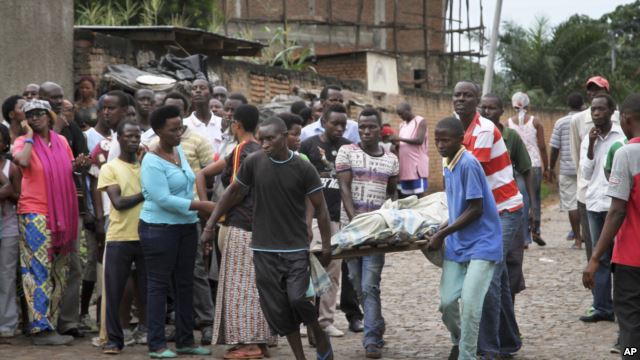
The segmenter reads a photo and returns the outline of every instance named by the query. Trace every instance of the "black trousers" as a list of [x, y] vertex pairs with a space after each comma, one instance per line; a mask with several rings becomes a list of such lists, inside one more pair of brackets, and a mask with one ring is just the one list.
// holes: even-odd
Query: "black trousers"
[[349, 272], [347, 262], [343, 260], [342, 264], [341, 279], [341, 286], [340, 307], [341, 311], [345, 313], [347, 320], [350, 322], [354, 320], [363, 320], [363, 314], [360, 307], [355, 290], [349, 277]]
[[276, 252], [254, 251], [253, 255], [256, 277], [256, 285], [260, 298], [260, 303], [264, 316], [273, 332], [283, 336], [299, 331], [300, 323], [308, 324], [317, 320], [316, 308], [307, 294], [310, 282], [309, 255], [307, 251], [285, 252]]
[[139, 290], [141, 296], [140, 301], [146, 304], [146, 268], [141, 246], [139, 241], [111, 241], [106, 243], [106, 251], [104, 268], [106, 308], [106, 325], [109, 342], [115, 344], [121, 349], [124, 347], [124, 339], [122, 327], [119, 318], [119, 310], [123, 295], [131, 270], [131, 265], [135, 262]]
[[[621, 353], [623, 359], [640, 359], [640, 267], [636, 267], [614, 264], [613, 280], [613, 293], [614, 311], [619, 324]], [[635, 348], [635, 353], [631, 353], [631, 348]], [[627, 355], [624, 354], [627, 349]]]
[[193, 278], [198, 239], [198, 234], [196, 224], [178, 224], [174, 225], [158, 224], [150, 224], [141, 220], [139, 226], [139, 233], [147, 271], [147, 314], [148, 344], [149, 350], [153, 352], [166, 347], [165, 328], [166, 300], [172, 282], [175, 288], [176, 343], [177, 348], [190, 347], [194, 345]]

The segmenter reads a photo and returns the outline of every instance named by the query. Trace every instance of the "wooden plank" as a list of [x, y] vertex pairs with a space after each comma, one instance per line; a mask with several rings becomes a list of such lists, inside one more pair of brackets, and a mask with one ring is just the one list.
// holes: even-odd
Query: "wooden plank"
[[[417, 240], [405, 245], [399, 245], [381, 244], [378, 246], [367, 246], [365, 245], [358, 248], [344, 250], [338, 254], [332, 256], [332, 259], [340, 259], [356, 257], [377, 254], [410, 251], [421, 250], [428, 245], [428, 241], [424, 239], [422, 240]], [[313, 251], [317, 253], [321, 251]]]

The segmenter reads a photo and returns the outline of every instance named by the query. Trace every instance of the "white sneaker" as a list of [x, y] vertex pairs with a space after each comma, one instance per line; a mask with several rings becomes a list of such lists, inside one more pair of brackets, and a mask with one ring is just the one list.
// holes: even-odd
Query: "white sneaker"
[[346, 334], [342, 331], [338, 329], [332, 324], [324, 328], [325, 333], [331, 337], [341, 337], [345, 335]]
[[306, 337], [308, 336], [307, 331], [307, 327], [303, 324], [301, 324], [300, 329], [301, 338], [302, 337]]
[[127, 329], [125, 329], [124, 331], [123, 329], [124, 340], [124, 344], [125, 346], [129, 346], [134, 345], [136, 341], [131, 330]]
[[99, 336], [97, 337], [93, 337], [91, 340], [91, 344], [95, 347], [101, 348], [101, 347], [105, 345], [105, 342], [102, 341]]

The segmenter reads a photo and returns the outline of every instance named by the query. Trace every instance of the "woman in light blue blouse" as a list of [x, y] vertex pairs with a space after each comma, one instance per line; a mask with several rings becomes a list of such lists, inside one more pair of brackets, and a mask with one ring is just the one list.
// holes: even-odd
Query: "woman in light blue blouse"
[[166, 300], [172, 279], [175, 287], [176, 307], [176, 350], [177, 354], [206, 355], [210, 354], [210, 350], [194, 346], [193, 330], [194, 326], [193, 309], [193, 270], [198, 243], [197, 220], [197, 210], [206, 214], [213, 210], [214, 203], [206, 201], [195, 201], [193, 191], [195, 176], [186, 159], [180, 144], [180, 139], [184, 129], [179, 109], [173, 106], [164, 106], [155, 110], [150, 117], [151, 126], [159, 138], [159, 143], [147, 153], [142, 162], [141, 171], [141, 185], [145, 201], [140, 215], [139, 234], [147, 268], [147, 317], [149, 356], [153, 358], [173, 358], [177, 356], [173, 351], [167, 348], [164, 327]]

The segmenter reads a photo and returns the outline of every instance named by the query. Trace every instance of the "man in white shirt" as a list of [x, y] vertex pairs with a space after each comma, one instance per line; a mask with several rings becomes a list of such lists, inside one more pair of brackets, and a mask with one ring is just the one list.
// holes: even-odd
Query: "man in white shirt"
[[[611, 198], [607, 196], [608, 182], [604, 172], [604, 166], [608, 151], [615, 142], [626, 138], [619, 124], [612, 123], [611, 119], [616, 107], [614, 100], [607, 94], [599, 94], [594, 96], [591, 105], [591, 116], [594, 126], [582, 141], [580, 149], [580, 165], [579, 170], [582, 177], [588, 184], [585, 196], [586, 206], [592, 243], [592, 247], [595, 248], [604, 224], [607, 213], [611, 205]], [[594, 311], [590, 314], [580, 317], [580, 320], [585, 322], [614, 321], [613, 304], [611, 293], [611, 249], [608, 249], [600, 259], [600, 264], [595, 276], [595, 287], [593, 291], [593, 305]]]
[[[585, 245], [587, 261], [590, 259], [592, 250], [591, 246], [592, 242], [590, 236], [585, 199], [587, 187], [587, 182], [582, 178], [580, 168], [580, 146], [582, 141], [588, 134], [594, 125], [591, 116], [591, 109], [589, 108], [574, 115], [570, 123], [570, 147], [571, 155], [577, 170], [577, 193], [576, 195], [580, 217], [580, 222], [582, 229], [582, 239]], [[594, 76], [587, 81], [586, 88], [587, 99], [590, 103], [594, 96], [601, 93], [609, 93], [609, 82], [604, 78], [600, 76]], [[619, 114], [616, 110], [612, 117], [612, 122], [619, 125]]]
[[210, 84], [204, 79], [197, 79], [192, 83], [191, 94], [191, 101], [192, 107], [195, 111], [188, 117], [183, 120], [184, 125], [191, 129], [206, 139], [211, 143], [214, 153], [218, 152], [219, 147], [222, 140], [222, 119], [211, 112], [209, 105], [209, 101], [211, 97]]
[[[320, 94], [320, 101], [323, 107], [323, 112], [330, 106], [334, 104], [343, 104], [344, 100], [342, 90], [338, 85], [327, 85], [322, 90]], [[323, 120], [321, 116], [318, 120], [304, 127], [301, 132], [300, 138], [301, 142], [309, 138], [323, 133], [324, 131]], [[358, 131], [358, 123], [352, 120], [347, 120], [347, 124], [343, 136], [355, 144], [359, 143], [360, 139]]]

